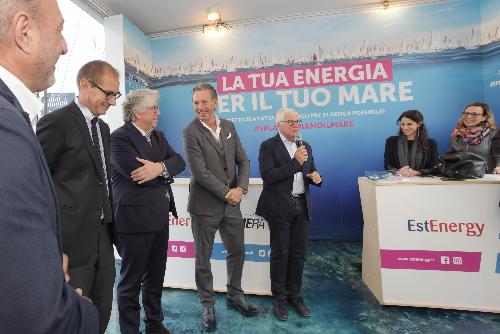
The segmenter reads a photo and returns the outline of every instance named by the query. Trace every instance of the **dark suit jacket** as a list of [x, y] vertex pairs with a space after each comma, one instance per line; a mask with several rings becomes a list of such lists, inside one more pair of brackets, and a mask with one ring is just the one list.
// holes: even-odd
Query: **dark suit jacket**
[[[113, 170], [112, 176], [116, 225], [117, 232], [124, 233], [137, 233], [159, 231], [169, 222], [169, 210], [176, 218], [177, 216], [173, 194], [170, 185], [173, 181], [173, 177], [185, 169], [185, 163], [181, 156], [172, 149], [162, 132], [154, 130], [151, 134], [152, 147], [138, 129], [132, 123], [126, 123], [111, 134], [111, 162]], [[169, 178], [159, 177], [139, 185], [137, 182], [133, 182], [130, 175], [132, 171], [144, 165], [137, 161], [136, 156], [153, 162], [163, 162], [169, 174]], [[166, 190], [170, 196], [170, 204], [165, 195]]]
[[[97, 245], [98, 235], [101, 222], [101, 213], [105, 199], [103, 195], [103, 190], [106, 185], [101, 179], [97, 156], [95, 152], [88, 126], [82, 113], [76, 103], [72, 103], [41, 118], [37, 125], [37, 135], [45, 154], [54, 182], [61, 213], [64, 252], [68, 254], [70, 267], [79, 266], [84, 264], [97, 255]], [[99, 119], [99, 123], [103, 145], [109, 186], [109, 195], [111, 199], [111, 170], [109, 158], [109, 127], [105, 122]]]
[[316, 169], [311, 147], [307, 142], [303, 142], [308, 153], [308, 160], [301, 166], [295, 158], [291, 158], [279, 134], [266, 140], [260, 145], [259, 154], [259, 166], [261, 177], [263, 181], [263, 189], [257, 205], [256, 214], [261, 216], [267, 220], [281, 220], [286, 218], [292, 205], [292, 194], [294, 174], [298, 172], [303, 172], [305, 194], [309, 218], [310, 221], [312, 214], [309, 187], [310, 184], [316, 185], [305, 175], [317, 170]]
[[0, 333], [78, 333], [85, 334], [98, 332], [98, 316], [95, 307], [77, 295], [72, 287], [64, 283], [60, 237], [60, 229], [55, 192], [44, 155], [29, 123], [28, 116], [21, 108], [18, 101], [4, 83], [0, 79], [0, 188], [3, 194], [0, 204], [0, 292], [2, 307], [0, 314]]
[[[398, 136], [392, 136], [387, 139], [385, 144], [384, 159], [384, 167], [386, 170], [399, 169], [404, 167], [400, 165], [398, 151]], [[433, 139], [429, 138], [427, 152], [425, 158], [424, 165], [421, 169], [429, 169], [437, 165], [437, 142]]]
[[249, 161], [233, 123], [227, 120], [220, 119], [220, 131], [221, 148], [209, 130], [203, 126], [199, 120], [195, 119], [183, 130], [184, 142], [184, 148], [191, 174], [190, 189], [188, 204], [188, 212], [197, 215], [214, 216], [223, 213], [228, 217], [235, 218], [241, 218], [240, 204], [234, 206], [230, 205], [226, 206], [225, 196], [230, 188], [240, 187], [247, 191], [249, 179]]

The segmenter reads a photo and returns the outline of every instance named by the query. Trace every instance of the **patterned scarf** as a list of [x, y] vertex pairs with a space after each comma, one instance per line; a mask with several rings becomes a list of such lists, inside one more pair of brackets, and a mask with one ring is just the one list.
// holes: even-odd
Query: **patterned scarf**
[[479, 126], [480, 127], [465, 128], [467, 127], [459, 128], [455, 128], [453, 132], [453, 136], [457, 137], [461, 137], [467, 145], [476, 145], [480, 143], [484, 137], [488, 136], [491, 130], [487, 127]]
[[398, 142], [398, 150], [399, 162], [401, 167], [408, 166], [414, 170], [419, 170], [423, 168], [425, 162], [426, 156], [425, 152], [423, 151], [418, 138], [415, 139], [411, 147], [411, 151], [408, 147], [408, 141], [406, 135], [402, 134], [404, 135], [399, 135]]

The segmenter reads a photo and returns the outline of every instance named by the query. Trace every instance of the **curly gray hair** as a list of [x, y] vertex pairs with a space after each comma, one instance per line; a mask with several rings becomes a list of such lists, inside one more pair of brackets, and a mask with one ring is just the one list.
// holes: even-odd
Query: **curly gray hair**
[[138, 89], [128, 93], [122, 105], [123, 109], [123, 120], [126, 122], [134, 122], [135, 118], [134, 113], [138, 112], [141, 113], [146, 109], [156, 104], [158, 104], [159, 100], [159, 93], [157, 90], [149, 89]]

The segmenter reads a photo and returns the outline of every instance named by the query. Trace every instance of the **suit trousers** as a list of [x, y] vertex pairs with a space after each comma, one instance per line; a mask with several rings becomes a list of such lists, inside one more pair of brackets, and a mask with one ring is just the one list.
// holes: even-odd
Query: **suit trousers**
[[288, 218], [281, 220], [268, 220], [270, 231], [271, 257], [270, 270], [272, 295], [276, 299], [286, 300], [287, 297], [294, 299], [302, 297], [301, 292], [303, 271], [305, 259], [305, 254], [308, 232], [308, 219], [307, 204], [304, 196], [292, 200], [292, 205], [290, 208]]
[[[87, 263], [81, 266], [68, 268], [68, 273], [70, 277], [69, 284], [75, 288], [81, 288], [84, 296], [89, 297], [97, 308], [99, 315], [99, 329], [101, 334], [105, 332], [110, 318], [112, 306], [113, 294], [113, 287], [115, 279], [115, 265], [114, 252], [111, 239], [111, 224], [102, 223], [100, 227], [99, 238], [96, 246], [97, 250], [96, 255]], [[71, 263], [71, 256], [69, 260]]]
[[166, 266], [169, 234], [169, 226], [167, 225], [159, 231], [143, 233], [118, 233], [118, 242], [122, 259], [119, 281], [117, 287], [117, 301], [118, 305], [120, 330], [121, 334], [139, 334], [140, 311], [139, 294], [142, 289], [142, 302], [145, 313], [144, 319], [146, 332], [159, 332], [163, 327], [162, 322], [164, 318], [161, 306], [161, 298]]
[[215, 234], [218, 229], [220, 235], [228, 254], [226, 258], [227, 264], [227, 295], [230, 297], [235, 297], [242, 294], [241, 281], [243, 266], [245, 257], [244, 240], [244, 225], [241, 218], [233, 218], [225, 217], [223, 214], [215, 216], [204, 216], [191, 214], [192, 220], [192, 229], [195, 246], [195, 279], [201, 303], [204, 307], [214, 306], [215, 300], [215, 293], [213, 289], [213, 277], [211, 269], [210, 259], [213, 248]]

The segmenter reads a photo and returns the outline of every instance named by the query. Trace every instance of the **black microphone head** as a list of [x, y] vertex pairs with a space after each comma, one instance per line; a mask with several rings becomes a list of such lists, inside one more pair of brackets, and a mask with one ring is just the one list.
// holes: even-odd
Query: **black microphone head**
[[303, 146], [303, 140], [301, 135], [300, 132], [297, 132], [295, 136], [295, 142], [297, 147], [299, 147]]

